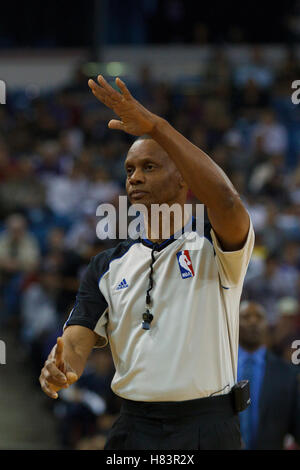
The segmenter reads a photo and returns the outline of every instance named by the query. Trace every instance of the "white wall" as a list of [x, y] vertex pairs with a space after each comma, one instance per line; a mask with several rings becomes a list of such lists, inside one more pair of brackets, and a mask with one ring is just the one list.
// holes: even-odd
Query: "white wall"
[[7, 86], [7, 94], [11, 90], [18, 88], [36, 87], [41, 90], [54, 87], [59, 86], [65, 83], [69, 80], [76, 65], [86, 58], [85, 51], [79, 50], [61, 52], [53, 51], [31, 51], [6, 52], [0, 51], [0, 79], [5, 81]]
[[[59, 86], [68, 82], [77, 64], [83, 62], [87, 56], [87, 51], [83, 50], [49, 51], [29, 50], [16, 52], [6, 51], [0, 51], [0, 80], [5, 80], [7, 87], [7, 92], [16, 88], [35, 88], [41, 91], [45, 89]], [[153, 76], [160, 79], [171, 80], [177, 79], [187, 75], [192, 76], [197, 75], [212, 52], [212, 48], [195, 46], [143, 46], [139, 47], [117, 46], [109, 46], [102, 50], [102, 62], [113, 63], [125, 63], [128, 77], [134, 78], [142, 65], [146, 64], [151, 66]], [[250, 49], [246, 46], [227, 46], [223, 49], [233, 63], [244, 61], [250, 56]], [[285, 46], [269, 46], [263, 48], [265, 59], [276, 67], [280, 60], [286, 53]], [[97, 65], [91, 68], [99, 73], [103, 73], [103, 64]], [[300, 61], [300, 47], [298, 47], [297, 52]], [[104, 74], [106, 69], [104, 66]]]

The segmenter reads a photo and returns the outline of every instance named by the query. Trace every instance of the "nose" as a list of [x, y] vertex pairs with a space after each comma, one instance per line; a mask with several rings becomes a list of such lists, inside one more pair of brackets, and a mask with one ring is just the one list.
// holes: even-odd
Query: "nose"
[[141, 184], [145, 182], [145, 177], [143, 171], [140, 169], [136, 168], [132, 174], [128, 177], [128, 182], [132, 185], [134, 185]]
[[254, 314], [252, 315], [250, 315], [248, 319], [248, 325], [251, 326], [255, 326], [259, 324], [260, 322], [260, 317]]

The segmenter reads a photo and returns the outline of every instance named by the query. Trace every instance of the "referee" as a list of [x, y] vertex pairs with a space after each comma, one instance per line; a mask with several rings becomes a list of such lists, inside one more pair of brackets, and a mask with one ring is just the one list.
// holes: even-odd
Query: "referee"
[[[92, 259], [81, 282], [75, 305], [65, 325], [62, 337], [58, 338], [41, 372], [40, 383], [44, 392], [52, 398], [57, 398], [59, 389], [68, 387], [80, 377], [93, 347], [102, 347], [109, 342], [116, 371], [111, 385], [113, 392], [122, 398], [121, 413], [109, 433], [105, 449], [150, 449], [154, 450], [240, 449], [239, 417], [233, 406], [232, 389], [236, 381], [237, 369], [239, 305], [244, 279], [254, 245], [254, 231], [249, 215], [235, 189], [224, 173], [208, 156], [179, 133], [164, 119], [151, 113], [132, 97], [125, 84], [117, 77], [116, 82], [120, 92], [111, 87], [100, 74], [97, 81], [89, 80], [89, 86], [96, 97], [117, 114], [120, 120], [111, 120], [108, 125], [110, 129], [117, 129], [139, 137], [130, 148], [125, 163], [127, 175], [126, 188], [131, 202], [142, 204], [149, 209], [152, 204], [185, 205], [188, 187], [206, 207], [209, 222], [205, 226], [204, 234], [195, 231], [194, 246], [187, 234], [195, 229], [195, 220], [183, 220], [179, 227], [171, 220], [171, 237], [163, 240], [160, 226], [158, 232], [151, 231], [151, 218], [145, 221], [150, 228], [142, 238], [120, 242], [116, 247], [100, 253]], [[184, 232], [180, 239], [174, 235]]]

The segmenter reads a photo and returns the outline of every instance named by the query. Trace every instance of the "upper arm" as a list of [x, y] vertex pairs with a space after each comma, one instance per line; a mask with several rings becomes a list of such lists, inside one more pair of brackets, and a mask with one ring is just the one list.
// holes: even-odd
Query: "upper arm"
[[207, 212], [209, 220], [221, 246], [224, 251], [235, 251], [241, 249], [245, 244], [249, 230], [250, 224], [250, 220], [249, 215], [243, 204], [238, 196], [236, 196], [233, 202], [229, 203], [228, 206], [219, 206], [213, 209], [207, 207]]
[[90, 330], [98, 339], [96, 346], [105, 346], [107, 343], [106, 327], [107, 319], [108, 303], [100, 290], [98, 282], [99, 270], [99, 263], [97, 264], [95, 258], [91, 260], [91, 261], [80, 283], [80, 286], [76, 298], [76, 302], [64, 326], [64, 330], [67, 331], [67, 327], [71, 326], [80, 326]]
[[255, 236], [252, 223], [249, 216], [249, 226], [245, 241], [244, 242], [242, 247], [236, 250], [224, 250], [219, 241], [213, 228], [211, 228], [210, 233], [215, 252], [215, 258], [218, 268], [219, 275], [221, 283], [224, 287], [233, 287], [239, 285], [244, 280], [250, 260], [254, 245], [255, 240]]

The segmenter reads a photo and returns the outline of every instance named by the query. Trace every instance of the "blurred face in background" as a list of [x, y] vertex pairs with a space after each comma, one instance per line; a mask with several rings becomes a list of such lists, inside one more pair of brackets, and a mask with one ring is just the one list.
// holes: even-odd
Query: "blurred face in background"
[[278, 262], [276, 258], [270, 257], [268, 258], [267, 259], [265, 265], [265, 277], [270, 278], [275, 274], [278, 268]]
[[48, 237], [48, 246], [50, 250], [54, 251], [58, 250], [59, 251], [63, 249], [64, 247], [64, 236], [65, 236], [64, 232], [61, 228], [57, 227], [57, 228], [52, 229]]
[[261, 121], [262, 119], [263, 124], [268, 125], [272, 125], [275, 121], [275, 117], [273, 112], [272, 109], [268, 109], [264, 111], [261, 116]]
[[299, 248], [299, 244], [294, 242], [288, 242], [284, 249], [283, 256], [284, 261], [288, 264], [297, 266], [297, 265], [299, 258], [300, 252]]
[[7, 223], [7, 227], [9, 234], [11, 238], [12, 239], [16, 241], [21, 240], [24, 235], [26, 231], [26, 220], [20, 215], [13, 215], [8, 218]]
[[239, 320], [240, 326], [239, 334], [240, 344], [243, 348], [249, 351], [254, 351], [264, 344], [266, 339], [267, 328], [267, 324], [265, 312], [263, 308], [260, 304], [253, 302], [248, 302], [246, 301], [241, 303]]

